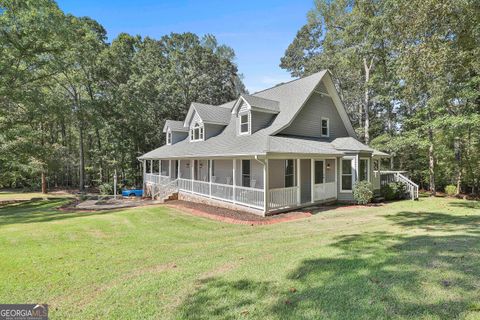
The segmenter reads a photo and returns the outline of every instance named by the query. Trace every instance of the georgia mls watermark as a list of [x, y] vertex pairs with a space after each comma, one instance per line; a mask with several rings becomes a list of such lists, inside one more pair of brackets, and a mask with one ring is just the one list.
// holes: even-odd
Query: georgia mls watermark
[[0, 320], [48, 320], [48, 304], [0, 304]]

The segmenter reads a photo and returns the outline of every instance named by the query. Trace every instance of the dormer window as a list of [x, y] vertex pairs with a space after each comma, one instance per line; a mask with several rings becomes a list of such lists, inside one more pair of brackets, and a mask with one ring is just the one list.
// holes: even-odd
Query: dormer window
[[324, 137], [328, 137], [330, 136], [329, 127], [329, 119], [327, 118], [323, 118], [322, 116], [321, 121], [321, 136]]
[[250, 132], [250, 120], [249, 113], [247, 113], [239, 115], [239, 133], [242, 134], [249, 134]]
[[167, 131], [166, 139], [166, 143], [167, 145], [171, 145], [172, 143], [172, 133], [169, 129], [169, 131]]
[[194, 123], [196, 124], [191, 128], [190, 133], [190, 140], [193, 141], [203, 141], [204, 139], [204, 127], [198, 123]]

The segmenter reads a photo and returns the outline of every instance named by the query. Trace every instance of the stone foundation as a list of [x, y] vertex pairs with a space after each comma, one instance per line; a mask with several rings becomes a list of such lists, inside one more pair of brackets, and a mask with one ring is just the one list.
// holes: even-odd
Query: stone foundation
[[263, 211], [257, 209], [251, 208], [241, 205], [210, 198], [195, 194], [188, 193], [181, 191], [178, 194], [178, 200], [182, 200], [192, 202], [200, 203], [208, 205], [220, 207], [232, 210], [246, 212], [261, 216], [265, 216]]

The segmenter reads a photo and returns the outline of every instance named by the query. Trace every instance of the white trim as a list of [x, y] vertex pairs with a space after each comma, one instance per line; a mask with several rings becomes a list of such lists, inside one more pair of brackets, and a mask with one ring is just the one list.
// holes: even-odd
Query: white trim
[[166, 144], [168, 145], [172, 145], [172, 133], [170, 129], [170, 128], [167, 129], [166, 138]]
[[[205, 128], [203, 122], [196, 122], [190, 127], [189, 132], [189, 136], [190, 142], [206, 141], [205, 140]], [[194, 130], [198, 130], [198, 139], [194, 139], [195, 134]]]
[[[320, 134], [321, 132], [321, 137], [330, 137], [330, 129], [329, 118], [323, 117], [321, 117], [321, 124], [320, 128], [321, 130]], [[325, 136], [323, 133], [323, 121], [326, 120], [327, 122], [327, 133]]]
[[[354, 156], [345, 156], [347, 157], [340, 158], [340, 192], [343, 193], [352, 193], [353, 191], [353, 186], [356, 180], [355, 169], [355, 161], [356, 157]], [[350, 190], [344, 190], [343, 187], [342, 179], [343, 173], [343, 160], [350, 160], [351, 162], [351, 166], [352, 172], [351, 170], [352, 182], [352, 189]]]

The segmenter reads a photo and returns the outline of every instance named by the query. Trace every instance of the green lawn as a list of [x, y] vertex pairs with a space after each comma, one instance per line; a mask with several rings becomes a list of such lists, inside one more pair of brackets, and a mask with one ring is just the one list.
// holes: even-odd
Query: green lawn
[[266, 226], [247, 226], [227, 224], [193, 216], [161, 206], [95, 213], [63, 213], [55, 210], [64, 200], [36, 201], [0, 206], [0, 303], [49, 303], [51, 319], [149, 318], [160, 319], [343, 319], [480, 319], [480, 203], [451, 199], [435, 199], [423, 198], [418, 202], [402, 201], [375, 208], [329, 210], [306, 219]]

